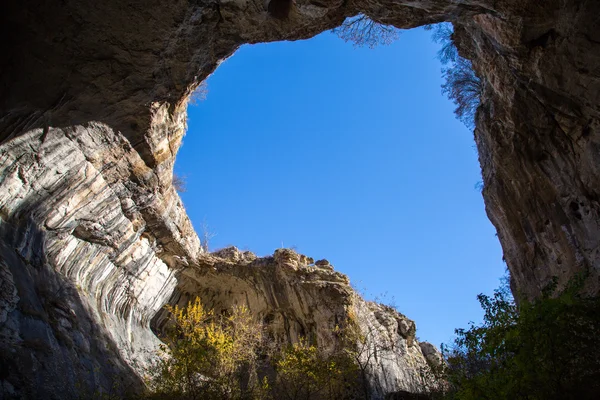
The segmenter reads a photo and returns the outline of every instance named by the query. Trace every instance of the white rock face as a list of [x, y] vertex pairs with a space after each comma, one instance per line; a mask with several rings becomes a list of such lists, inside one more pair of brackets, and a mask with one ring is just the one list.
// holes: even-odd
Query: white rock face
[[[159, 341], [150, 329], [150, 320], [168, 300], [176, 286], [175, 272], [178, 267], [165, 249], [177, 247], [188, 249], [181, 252], [181, 259], [194, 256], [199, 250], [199, 244], [176, 193], [159, 194], [151, 184], [160, 178], [143, 163], [121, 136], [102, 124], [91, 124], [65, 129], [33, 130], [0, 148], [0, 208], [2, 240], [0, 270], [0, 332], [4, 354], [19, 355], [3, 361], [14, 364], [11, 386], [27, 398], [65, 398], [80, 382], [91, 387], [107, 385], [125, 370], [143, 371], [149, 355], [153, 354]], [[139, 378], [130, 372], [122, 386], [139, 386]], [[21, 358], [31, 356], [37, 360], [32, 367], [24, 367]], [[35, 382], [28, 368], [34, 368], [44, 383]], [[64, 382], [63, 372], [70, 374], [69, 382]], [[170, 243], [160, 244], [166, 237]]]
[[416, 328], [414, 322], [389, 307], [357, 298], [356, 305], [358, 321], [362, 331], [366, 336], [367, 343], [362, 354], [364, 364], [369, 366], [370, 379], [377, 398], [383, 398], [385, 394], [398, 391], [421, 392], [428, 384], [424, 377], [424, 373], [429, 367], [415, 338]]

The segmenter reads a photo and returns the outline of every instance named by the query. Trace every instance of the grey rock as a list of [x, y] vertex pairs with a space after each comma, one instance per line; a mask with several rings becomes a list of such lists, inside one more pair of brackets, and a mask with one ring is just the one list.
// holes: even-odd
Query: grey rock
[[426, 342], [420, 342], [419, 345], [422, 352], [428, 363], [433, 366], [436, 367], [440, 366], [443, 362], [443, 358], [440, 352], [433, 344]]
[[17, 289], [14, 283], [12, 274], [3, 260], [0, 260], [0, 324], [4, 324], [7, 320], [8, 316], [16, 307], [19, 300]]

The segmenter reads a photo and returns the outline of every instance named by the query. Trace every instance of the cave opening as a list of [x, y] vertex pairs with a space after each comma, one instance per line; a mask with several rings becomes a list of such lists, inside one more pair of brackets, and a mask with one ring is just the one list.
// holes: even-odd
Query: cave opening
[[482, 317], [476, 294], [494, 290], [505, 273], [500, 246], [493, 227], [486, 215], [480, 191], [480, 171], [472, 132], [453, 116], [454, 105], [440, 92], [442, 65], [436, 55], [440, 47], [423, 27], [405, 31], [390, 45], [373, 48], [353, 47], [329, 31], [309, 40], [243, 46], [206, 80], [206, 97], [188, 106], [188, 130], [175, 164], [175, 174], [185, 180], [185, 189], [180, 195], [200, 237], [210, 235], [209, 251], [233, 245], [264, 257], [280, 247], [292, 248], [315, 259], [326, 258], [369, 298], [396, 305], [399, 311], [417, 321], [417, 335], [438, 345], [451, 339], [454, 329]]
[[[202, 272], [205, 285], [226, 287], [222, 296], [230, 298], [231, 281], [221, 282], [212, 265], [196, 265], [199, 243], [171, 182], [174, 158], [185, 128], [185, 103], [190, 87], [242, 44], [307, 38], [340, 24], [348, 16], [365, 13], [378, 21], [405, 28], [451, 20], [457, 31], [457, 47], [480, 71], [485, 93], [477, 121], [477, 136], [484, 173], [486, 211], [498, 231], [517, 294], [532, 299], [541, 295], [544, 287], [556, 277], [560, 288], [581, 272], [591, 273], [586, 293], [598, 293], [600, 227], [598, 140], [599, 46], [598, 1], [510, 2], [338, 2], [298, 1], [290, 19], [279, 18], [261, 2], [235, 1], [201, 2], [150, 2], [138, 0], [33, 4], [9, 1], [0, 17], [6, 44], [3, 54], [0, 123], [2, 162], [0, 218], [5, 230], [0, 278], [4, 296], [0, 309], [4, 353], [21, 365], [3, 370], [1, 390], [25, 398], [63, 398], [62, 391], [75, 394], [77, 369], [91, 390], [114, 387], [109, 379], [114, 371], [141, 367], [146, 350], [159, 346], [149, 322], [178, 290], [193, 295], [193, 279], [177, 279]], [[296, 247], [300, 253], [329, 260], [371, 298], [383, 294], [418, 325], [420, 338], [438, 344], [479, 313], [475, 293], [489, 293], [503, 273], [500, 250], [476, 185], [481, 180], [470, 132], [452, 117], [452, 105], [440, 95], [440, 67], [428, 34], [418, 30], [405, 32], [392, 47], [356, 50], [324, 34], [309, 41], [244, 47], [209, 79], [208, 99], [190, 112], [190, 129], [175, 170], [187, 178], [187, 190], [182, 196], [199, 233], [204, 219], [216, 234], [209, 247], [213, 250], [231, 244], [265, 255], [280, 247]], [[66, 280], [48, 281], [45, 268]], [[268, 287], [275, 266], [261, 277]], [[401, 47], [422, 34], [414, 49]], [[338, 47], [316, 46], [329, 39]], [[244, 54], [257, 61], [253, 69]], [[96, 347], [85, 336], [98, 338]], [[50, 300], [60, 291], [60, 303]]]

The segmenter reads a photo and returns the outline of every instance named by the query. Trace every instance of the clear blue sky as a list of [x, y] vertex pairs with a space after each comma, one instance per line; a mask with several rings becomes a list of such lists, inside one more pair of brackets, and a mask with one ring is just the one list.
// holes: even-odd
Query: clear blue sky
[[177, 159], [175, 171], [187, 178], [187, 191], [181, 197], [197, 230], [204, 220], [217, 235], [210, 243], [212, 250], [231, 245], [266, 256], [279, 247], [297, 247], [297, 251], [317, 259], [326, 258], [371, 298], [378, 296], [396, 303], [398, 310], [417, 322], [417, 336], [438, 345], [452, 339], [454, 330], [482, 317], [475, 295], [494, 291], [505, 271], [501, 250], [493, 228], [485, 213], [481, 193], [474, 187], [481, 179], [472, 133], [453, 117], [454, 105], [441, 94], [441, 66], [435, 55], [439, 45], [431, 41], [429, 32], [419, 29], [403, 32], [395, 44], [373, 49], [353, 47], [328, 32], [306, 41], [262, 44], [242, 47], [234, 56], [224, 62], [208, 80], [208, 99], [189, 109], [189, 129]]

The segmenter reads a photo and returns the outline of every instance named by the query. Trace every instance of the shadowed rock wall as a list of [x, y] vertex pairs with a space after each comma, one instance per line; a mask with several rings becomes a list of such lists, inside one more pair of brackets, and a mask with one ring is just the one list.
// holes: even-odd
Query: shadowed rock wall
[[[454, 22], [456, 46], [464, 57], [471, 59], [484, 87], [475, 133], [485, 185], [483, 193], [488, 215], [496, 227], [513, 280], [513, 288], [534, 297], [555, 274], [563, 284], [574, 272], [590, 270], [589, 292], [598, 292], [599, 199], [600, 103], [600, 4], [595, 1], [439, 1], [296, 1], [287, 19], [270, 18], [262, 0], [200, 1], [108, 0], [104, 2], [7, 0], [0, 7], [0, 28], [4, 43], [0, 63], [0, 209], [2, 232], [0, 288], [0, 333], [3, 345], [17, 358], [43, 360], [45, 365], [23, 364], [49, 382], [56, 379], [49, 371], [88, 371], [63, 385], [47, 386], [18, 378], [26, 373], [4, 368], [0, 375], [4, 396], [25, 394], [37, 387], [48, 387], [47, 398], [64, 398], [64, 392], [74, 393], [78, 380], [88, 387], [106, 387], [113, 371], [141, 370], [157, 341], [149, 325], [164, 303], [218, 288], [214, 303], [228, 304], [233, 297], [220, 291], [232, 281], [231, 272], [199, 272], [211, 267], [171, 182], [174, 159], [184, 133], [186, 99], [196, 86], [241, 44], [307, 38], [338, 25], [347, 17], [362, 12], [381, 22], [405, 28], [443, 21]], [[327, 328], [311, 328], [309, 314], [285, 316], [282, 305], [267, 297], [255, 301], [258, 312], [271, 312], [290, 328], [284, 332], [291, 337], [307, 329], [326, 336]], [[64, 285], [63, 305], [56, 305], [36, 289], [46, 285], [59, 293]], [[31, 331], [40, 332], [38, 346], [24, 344]], [[414, 389], [409, 378], [387, 389]], [[249, 285], [244, 274], [235, 272], [236, 285]], [[67, 315], [90, 321], [77, 328]], [[43, 357], [47, 347], [62, 357]], [[74, 338], [93, 336], [95, 345]], [[106, 335], [94, 336], [92, 326], [105, 331]], [[32, 312], [27, 312], [28, 302], [38, 301]], [[91, 361], [83, 369], [80, 365], [87, 356]], [[316, 320], [328, 321], [332, 314]]]

